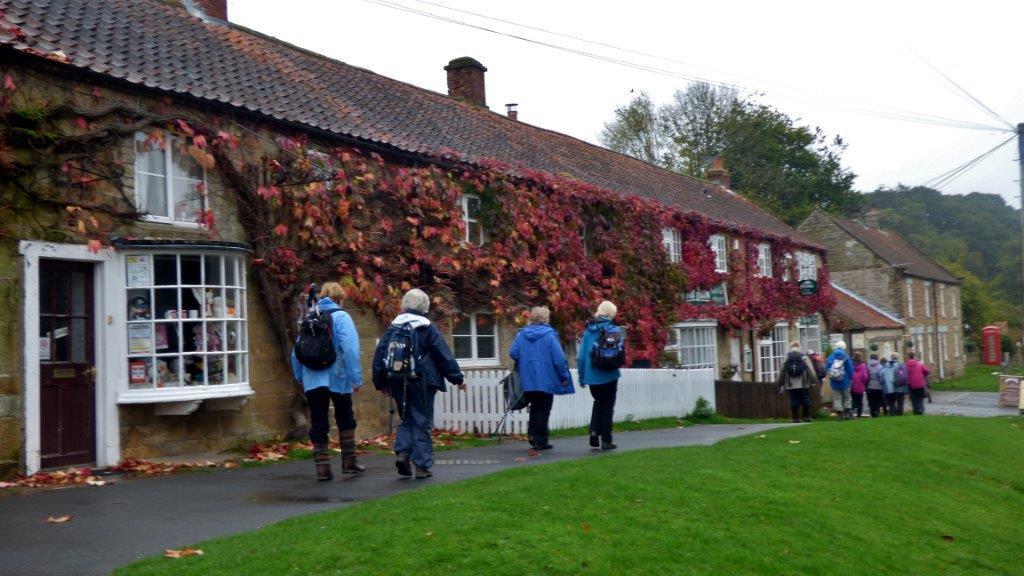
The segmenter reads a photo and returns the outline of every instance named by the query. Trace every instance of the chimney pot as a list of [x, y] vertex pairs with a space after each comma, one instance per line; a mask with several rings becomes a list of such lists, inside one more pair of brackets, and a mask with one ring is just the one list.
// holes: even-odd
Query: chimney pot
[[725, 188], [730, 188], [730, 173], [725, 167], [724, 158], [720, 156], [716, 156], [712, 161], [712, 166], [708, 171], [706, 175], [707, 180]]
[[470, 57], [461, 57], [450, 61], [445, 68], [447, 75], [448, 96], [486, 108], [484, 74], [487, 70], [480, 62]]
[[507, 113], [507, 117], [512, 120], [517, 120], [518, 116], [517, 103], [508, 103], [504, 106], [506, 106]]

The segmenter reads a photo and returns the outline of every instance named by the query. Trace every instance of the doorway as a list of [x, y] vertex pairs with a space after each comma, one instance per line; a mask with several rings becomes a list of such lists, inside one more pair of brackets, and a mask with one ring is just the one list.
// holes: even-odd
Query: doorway
[[94, 292], [93, 263], [41, 259], [39, 269], [39, 351], [40, 463], [43, 468], [94, 463], [96, 461]]

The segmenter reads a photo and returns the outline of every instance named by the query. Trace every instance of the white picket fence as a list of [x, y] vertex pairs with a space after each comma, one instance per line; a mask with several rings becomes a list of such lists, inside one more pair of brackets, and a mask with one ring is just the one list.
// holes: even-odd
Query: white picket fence
[[[623, 369], [618, 387], [614, 418], [615, 422], [673, 416], [682, 417], [693, 411], [698, 398], [703, 396], [714, 408], [715, 402], [714, 370]], [[495, 431], [505, 411], [504, 397], [500, 380], [507, 374], [508, 370], [474, 370], [465, 372], [467, 388], [464, 392], [453, 387], [435, 397], [434, 427], [467, 432], [490, 433]], [[551, 430], [573, 428], [589, 424], [593, 401], [589, 390], [580, 388], [577, 384], [575, 394], [556, 396], [549, 421]], [[510, 413], [505, 428], [506, 433], [526, 434], [529, 412], [525, 410]], [[573, 369], [573, 381], [578, 383], [578, 376]]]

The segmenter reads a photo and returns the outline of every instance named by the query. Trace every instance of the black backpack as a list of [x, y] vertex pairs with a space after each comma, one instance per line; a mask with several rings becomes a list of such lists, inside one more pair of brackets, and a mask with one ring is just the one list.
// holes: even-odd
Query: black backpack
[[312, 370], [324, 370], [333, 365], [337, 358], [333, 337], [332, 315], [342, 310], [336, 309], [329, 312], [324, 312], [314, 305], [306, 315], [300, 325], [299, 334], [294, 347], [294, 353], [300, 364]]
[[416, 340], [411, 323], [407, 323], [399, 327], [388, 330], [385, 335], [388, 339], [384, 342], [385, 352], [383, 368], [388, 382], [401, 383], [406, 380], [411, 381], [418, 379], [416, 363]]
[[806, 367], [804, 360], [802, 356], [791, 356], [786, 360], [785, 370], [788, 375], [792, 378], [802, 377], [805, 373]]
[[625, 364], [625, 353], [624, 336], [621, 330], [616, 327], [612, 329], [602, 329], [591, 350], [591, 360], [594, 367], [601, 369], [615, 369], [619, 368]]

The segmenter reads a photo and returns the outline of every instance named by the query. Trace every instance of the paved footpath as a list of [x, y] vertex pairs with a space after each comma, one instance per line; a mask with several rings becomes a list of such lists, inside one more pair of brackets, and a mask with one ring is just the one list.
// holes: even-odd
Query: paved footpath
[[[114, 568], [170, 548], [177, 548], [214, 537], [251, 530], [280, 520], [395, 494], [436, 483], [448, 483], [520, 466], [593, 457], [614, 457], [614, 453], [591, 452], [585, 438], [554, 439], [555, 449], [530, 458], [524, 443], [516, 442], [436, 453], [435, 478], [420, 481], [397, 477], [391, 456], [365, 456], [360, 459], [369, 470], [361, 477], [346, 476], [324, 483], [314, 482], [312, 461], [284, 462], [256, 468], [228, 469], [122, 481], [100, 487], [79, 487], [0, 497], [0, 572], [4, 575], [80, 575], [107, 574]], [[759, 432], [783, 425], [772, 424], [714, 425], [616, 434], [618, 452], [650, 448], [713, 444], [722, 439]], [[70, 523], [46, 524], [47, 516], [74, 515]]]
[[[925, 405], [926, 414], [941, 415], [973, 416], [978, 417], [1005, 416], [1016, 416], [1020, 412], [1016, 408], [998, 407], [998, 392], [943, 391], [932, 391], [933, 403]], [[910, 403], [908, 398], [906, 408], [909, 413]]]

